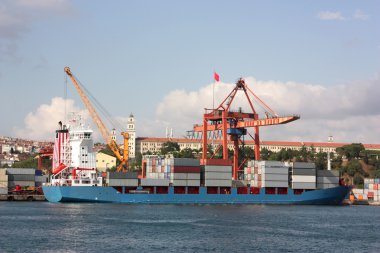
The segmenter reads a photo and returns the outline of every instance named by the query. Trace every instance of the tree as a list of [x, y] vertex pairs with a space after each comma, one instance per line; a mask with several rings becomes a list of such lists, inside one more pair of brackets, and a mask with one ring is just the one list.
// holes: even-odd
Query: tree
[[362, 165], [358, 162], [360, 161], [354, 160], [352, 160], [348, 163], [347, 168], [347, 174], [352, 177], [357, 173], [361, 173], [362, 171]]
[[337, 153], [340, 155], [344, 156], [349, 160], [356, 158], [354, 159], [359, 159], [360, 157], [360, 153], [365, 150], [364, 146], [360, 143], [354, 143], [352, 144], [343, 146], [336, 149]]
[[180, 148], [178, 143], [169, 141], [164, 143], [163, 143], [161, 148], [160, 150], [160, 154], [165, 155], [169, 153], [171, 153], [175, 154], [175, 153], [180, 151]]
[[179, 157], [186, 158], [194, 158], [194, 154], [192, 153], [196, 152], [190, 148], [186, 148], [182, 150], [181, 150], [179, 155], [181, 156]]
[[268, 160], [272, 152], [266, 148], [263, 148], [261, 151], [261, 160]]

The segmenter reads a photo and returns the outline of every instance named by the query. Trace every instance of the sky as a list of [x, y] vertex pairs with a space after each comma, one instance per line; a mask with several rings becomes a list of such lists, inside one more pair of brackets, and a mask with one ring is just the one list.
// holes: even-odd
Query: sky
[[[380, 143], [380, 1], [250, 1], [246, 0], [226, 1], [220, 0], [166, 1], [141, 0], [137, 1], [63, 0], [1, 0], [0, 7], [0, 135], [40, 140], [52, 140], [58, 121], [65, 119], [65, 112], [79, 111], [86, 115], [86, 110], [71, 82], [64, 76], [64, 67], [69, 66], [74, 74], [117, 121], [126, 126], [125, 120], [132, 112], [136, 120], [137, 137], [165, 137], [166, 128], [173, 128], [174, 137], [181, 137], [197, 123], [201, 123], [204, 108], [212, 108], [214, 89], [215, 105], [225, 98], [241, 76], [251, 89], [279, 115], [299, 114], [301, 119], [285, 125], [260, 128], [261, 140], [298, 141], [326, 141], [331, 134], [336, 142]], [[241, 96], [233, 107], [247, 109]], [[215, 83], [213, 79], [214, 70], [220, 75], [220, 82]], [[97, 131], [96, 138], [101, 139]]]

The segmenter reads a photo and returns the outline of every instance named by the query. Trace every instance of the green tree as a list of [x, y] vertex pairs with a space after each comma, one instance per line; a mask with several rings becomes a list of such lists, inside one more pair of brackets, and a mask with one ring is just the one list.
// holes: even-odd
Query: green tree
[[168, 141], [164, 143], [163, 143], [161, 148], [160, 150], [160, 154], [165, 155], [169, 153], [173, 153], [174, 156], [175, 154], [176, 153], [180, 151], [180, 149], [179, 144], [175, 142]]
[[181, 150], [179, 155], [181, 156], [179, 157], [186, 158], [194, 158], [194, 154], [192, 154], [196, 152], [190, 148], [186, 148], [182, 150]]
[[360, 157], [361, 152], [365, 150], [364, 146], [360, 143], [354, 143], [352, 144], [343, 146], [336, 149], [337, 153], [342, 156], [345, 156], [348, 160], [355, 159], [359, 159]]
[[268, 160], [272, 152], [266, 148], [263, 148], [260, 153], [261, 157], [261, 160]]
[[348, 163], [347, 168], [347, 174], [352, 177], [357, 173], [362, 173], [362, 166], [359, 161], [355, 160], [352, 160]]

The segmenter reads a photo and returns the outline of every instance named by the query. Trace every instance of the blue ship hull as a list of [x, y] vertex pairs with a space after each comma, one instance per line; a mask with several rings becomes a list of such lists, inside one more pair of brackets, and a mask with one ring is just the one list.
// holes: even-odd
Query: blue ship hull
[[87, 202], [110, 203], [120, 203], [133, 204], [137, 203], [146, 204], [287, 204], [322, 205], [340, 205], [352, 188], [348, 186], [341, 186], [333, 188], [308, 191], [306, 191], [301, 194], [294, 194], [292, 189], [289, 189], [287, 194], [265, 194], [265, 189], [261, 189], [260, 194], [238, 194], [236, 188], [231, 188], [231, 194], [207, 194], [207, 189], [204, 187], [200, 187], [199, 194], [174, 194], [174, 188], [170, 186], [168, 194], [122, 194], [112, 187], [91, 187], [69, 186], [43, 186], [43, 191], [46, 198], [49, 202]]

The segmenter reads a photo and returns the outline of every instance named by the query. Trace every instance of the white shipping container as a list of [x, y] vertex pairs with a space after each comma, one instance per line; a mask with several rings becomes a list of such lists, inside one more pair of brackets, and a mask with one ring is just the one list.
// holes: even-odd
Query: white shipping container
[[261, 170], [262, 174], [267, 174], [265, 173], [272, 174], [284, 174], [288, 175], [288, 167], [261, 167]]
[[316, 177], [314, 176], [298, 175], [293, 175], [292, 177], [292, 181], [295, 182], [314, 183], [316, 183]]
[[141, 179], [141, 186], [169, 186], [169, 179], [152, 179], [144, 178], [146, 179]]
[[293, 182], [292, 185], [292, 189], [316, 189], [316, 183], [314, 182]]
[[227, 173], [211, 172], [205, 172], [204, 178], [206, 179], [204, 180], [209, 180], [209, 179], [213, 180], [216, 179], [220, 179], [224, 180], [224, 179], [228, 180], [232, 180], [232, 173], [228, 172]]
[[232, 166], [221, 166], [211, 165], [207, 165], [205, 166], [204, 167], [204, 171], [207, 172], [228, 172], [232, 173]]
[[0, 187], [0, 195], [8, 194], [8, 187]]
[[171, 173], [171, 179], [178, 180], [186, 180], [187, 178], [187, 173]]
[[137, 187], [138, 185], [138, 179], [107, 179], [106, 182], [107, 182], [109, 186], [122, 186], [133, 187]]
[[284, 181], [262, 181], [261, 183], [262, 187], [288, 187], [289, 183]]
[[187, 186], [200, 186], [200, 180], [187, 180]]
[[368, 190], [373, 190], [374, 188], [374, 184], [373, 183], [369, 183], [368, 188], [370, 189]]
[[262, 180], [265, 181], [284, 181], [288, 182], [289, 178], [288, 179], [288, 174], [272, 174], [264, 173], [266, 174], [262, 174]]
[[216, 186], [225, 187], [231, 187], [232, 185], [232, 180], [205, 180], [205, 185], [206, 187], [211, 186], [211, 187], [213, 186], [218, 187]]
[[200, 180], [200, 173], [187, 173], [187, 179], [190, 180]]
[[187, 180], [177, 179], [178, 180], [173, 180], [172, 183], [173, 186], [187, 186]]
[[0, 174], [0, 181], [8, 181], [8, 175], [4, 175]]

